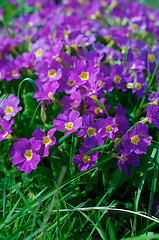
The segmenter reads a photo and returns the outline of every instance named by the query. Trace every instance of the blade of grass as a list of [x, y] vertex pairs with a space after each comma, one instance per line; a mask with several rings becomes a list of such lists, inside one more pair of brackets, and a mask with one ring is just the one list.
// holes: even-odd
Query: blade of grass
[[101, 239], [106, 240], [107, 240], [107, 238], [104, 233], [104, 230], [100, 228], [97, 226], [96, 225], [93, 220], [91, 220], [89, 216], [86, 215], [88, 214], [86, 214], [81, 211], [79, 211], [88, 221], [92, 223], [93, 227], [94, 226], [98, 233], [101, 238]]
[[[159, 148], [157, 144], [156, 148], [157, 146], [157, 154], [155, 163], [153, 176], [152, 181], [151, 190], [149, 202], [148, 215], [149, 216], [150, 216], [152, 207], [152, 203], [154, 198], [156, 188], [157, 180], [158, 173], [159, 159]], [[147, 220], [147, 227], [149, 224], [149, 220]]]
[[[136, 212], [138, 211], [138, 207], [139, 201], [141, 194], [145, 181], [145, 180], [147, 176], [147, 171], [145, 171], [140, 182], [137, 193], [136, 198], [135, 204], [134, 207], [134, 211]], [[154, 148], [151, 155], [150, 160], [150, 162], [153, 162], [153, 160], [155, 157], [157, 150], [158, 149]], [[134, 215], [133, 230], [134, 233], [136, 231], [137, 219], [137, 215]]]
[[4, 185], [3, 194], [3, 219], [5, 216], [5, 212], [6, 198], [6, 183], [7, 185], [6, 181], [4, 181]]
[[38, 88], [34, 81], [32, 81], [34, 80], [30, 78], [26, 78], [20, 82], [18, 89], [17, 97], [19, 98], [21, 88], [22, 84], [26, 81], [29, 81], [35, 90], [39, 89]]
[[51, 36], [51, 38], [54, 38], [54, 35], [57, 23], [58, 19], [60, 14], [63, 9], [60, 9], [56, 17], [53, 29]]
[[129, 42], [128, 40], [126, 47], [126, 48], [124, 56], [123, 65], [127, 64], [126, 63], [128, 53], [129, 47]]

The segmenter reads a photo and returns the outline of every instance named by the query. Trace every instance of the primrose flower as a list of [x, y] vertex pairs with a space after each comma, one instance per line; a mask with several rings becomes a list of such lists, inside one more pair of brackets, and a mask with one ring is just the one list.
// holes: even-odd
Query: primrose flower
[[77, 154], [72, 160], [73, 163], [78, 164], [79, 164], [78, 167], [80, 171], [83, 171], [97, 164], [96, 163], [96, 162], [98, 158], [98, 151], [94, 152], [90, 154], [84, 155], [86, 153], [92, 149], [90, 147], [82, 146], [79, 150], [80, 154]]
[[34, 73], [37, 75], [38, 75], [39, 79], [43, 82], [50, 82], [55, 81], [60, 79], [62, 75], [62, 66], [58, 61], [54, 60], [53, 59], [50, 63], [46, 62], [38, 61], [35, 67], [35, 69], [38, 71]]
[[35, 91], [35, 95], [32, 97], [36, 98], [37, 101], [48, 101], [53, 100], [53, 97], [56, 92], [57, 88], [58, 90], [59, 85], [58, 81], [53, 81], [55, 82], [50, 82], [42, 84], [41, 87], [38, 88], [40, 89]]
[[102, 131], [101, 129], [100, 133], [103, 139], [106, 140], [108, 137], [113, 140], [115, 139], [116, 133], [118, 130], [118, 128], [116, 124], [116, 120], [115, 118], [108, 116], [110, 117], [108, 117], [105, 119], [101, 119], [100, 124], [100, 126], [102, 127]]
[[47, 135], [42, 131], [41, 131], [40, 127], [37, 127], [35, 132], [32, 135], [35, 139], [40, 141], [41, 145], [41, 146], [38, 152], [39, 152], [41, 157], [45, 157], [49, 155], [49, 147], [55, 144], [56, 140], [56, 139], [53, 135], [55, 131], [55, 129], [51, 129], [49, 130]]
[[133, 93], [136, 92], [138, 98], [142, 98], [144, 97], [144, 93], [146, 92], [148, 85], [147, 81], [146, 83], [146, 78], [144, 73], [140, 73], [139, 76], [135, 76], [135, 79], [133, 85], [132, 91]]
[[69, 80], [70, 82], [75, 81], [75, 84], [77, 84], [77, 86], [85, 84], [87, 82], [91, 83], [90, 84], [96, 80], [96, 76], [100, 69], [98, 66], [95, 66], [94, 62], [88, 63], [83, 59], [81, 59], [75, 62], [73, 67], [70, 72]]
[[[133, 130], [126, 133], [124, 138], [122, 142], [122, 144], [124, 148], [125, 153], [130, 153], [134, 151], [136, 154], [140, 154], [144, 153], [145, 154], [147, 153], [147, 149], [146, 149], [150, 144], [151, 146], [151, 141], [152, 137], [151, 136], [146, 133], [148, 133], [148, 129], [147, 125], [140, 123], [133, 129]], [[148, 137], [150, 139], [147, 139]], [[146, 136], [147, 138], [145, 138]], [[142, 136], [143, 135], [145, 136]]]
[[152, 205], [152, 214], [157, 217], [159, 217], [159, 201], [156, 199], [154, 199]]
[[4, 140], [8, 138], [8, 139], [11, 138], [12, 138], [11, 133], [12, 132], [11, 128], [12, 124], [13, 126], [14, 120], [10, 120], [12, 121], [10, 122], [4, 119], [0, 120], [0, 141]]
[[148, 94], [148, 99], [150, 102], [150, 103], [154, 104], [158, 104], [159, 102], [159, 90], [156, 92], [158, 93], [152, 92]]
[[63, 134], [67, 135], [71, 133], [75, 132], [79, 129], [77, 128], [81, 128], [82, 124], [82, 117], [79, 117], [80, 113], [79, 111], [75, 110], [76, 111], [72, 110], [68, 110], [63, 113], [64, 114], [59, 114], [57, 118], [53, 120], [53, 125], [56, 129], [57, 130], [66, 130], [68, 131]]
[[140, 162], [139, 161], [140, 155], [138, 155], [133, 153], [125, 154], [127, 153], [122, 153], [122, 154], [117, 164], [118, 164], [120, 170], [122, 173], [124, 168], [125, 171], [127, 176], [131, 176], [130, 175], [129, 165], [137, 167], [135, 166], [139, 166]]
[[154, 124], [159, 130], [159, 109], [157, 105], [149, 105], [146, 110], [147, 112], [146, 116], [148, 120], [149, 123], [152, 124]]
[[[125, 69], [123, 65], [119, 65], [117, 64], [113, 66], [112, 65], [111, 72], [105, 79], [109, 84], [114, 84], [118, 89], [120, 89], [125, 92], [127, 89], [125, 85], [123, 84], [126, 83], [127, 83], [131, 81], [131, 77], [130, 76], [128, 73], [125, 73]], [[113, 88], [113, 85], [112, 86], [109, 90], [110, 92]]]
[[21, 138], [19, 141], [14, 143], [10, 150], [10, 155], [12, 158], [12, 163], [15, 164], [20, 171], [23, 171], [28, 174], [34, 169], [36, 169], [37, 165], [40, 161], [40, 155], [36, 153], [40, 150], [41, 144], [40, 142], [35, 140], [35, 138], [32, 138], [28, 140], [24, 138]]
[[115, 115], [116, 121], [115, 125], [118, 127], [118, 131], [115, 133], [118, 134], [124, 135], [125, 133], [129, 128], [129, 121], [125, 116], [125, 115], [127, 111], [121, 106], [123, 105], [118, 104], [118, 105], [115, 111]]
[[100, 125], [101, 119], [98, 119], [94, 124], [93, 119], [93, 114], [91, 114], [86, 116], [86, 115], [82, 117], [83, 123], [83, 125], [77, 136], [80, 137], [86, 135], [84, 139], [84, 145], [88, 146], [89, 147], [94, 148], [96, 144], [99, 145], [103, 145], [104, 143], [104, 142], [100, 133], [101, 127], [101, 123]]
[[16, 97], [12, 94], [10, 94], [5, 100], [2, 104], [0, 108], [0, 112], [4, 111], [3, 112], [3, 119], [9, 120], [17, 114], [17, 112], [21, 111], [22, 109], [23, 108], [19, 106], [18, 108], [18, 105], [20, 101], [18, 97]]
[[7, 81], [9, 81], [13, 79], [19, 79], [21, 75], [19, 72], [19, 69], [22, 67], [20, 66], [16, 63], [16, 60], [11, 60], [13, 61], [8, 62], [6, 66], [5, 73], [6, 73], [5, 77]]

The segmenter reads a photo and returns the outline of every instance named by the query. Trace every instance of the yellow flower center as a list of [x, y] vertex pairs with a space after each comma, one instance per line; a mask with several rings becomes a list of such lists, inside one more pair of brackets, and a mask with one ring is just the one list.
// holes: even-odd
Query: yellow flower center
[[51, 98], [51, 100], [54, 100], [53, 93], [51, 92], [48, 93], [49, 98]]
[[111, 125], [110, 125], [106, 127], [106, 132], [110, 132], [111, 134], [111, 132], [113, 128], [112, 129]]
[[111, 40], [108, 45], [111, 47], [115, 44], [114, 40]]
[[114, 82], [116, 83], [120, 83], [121, 78], [117, 75], [114, 77]]
[[2, 134], [3, 139], [4, 137], [5, 139], [8, 134], [8, 132], [7, 132], [3, 135]]
[[11, 107], [7, 107], [5, 111], [6, 114], [9, 114], [13, 112], [13, 108]]
[[125, 156], [125, 154], [121, 162], [123, 165], [124, 163], [127, 159]]
[[86, 155], [86, 157], [85, 155], [82, 159], [84, 163], [86, 163], [90, 161], [90, 157]]
[[67, 85], [72, 86], [73, 86], [76, 81], [69, 81], [68, 80]]
[[37, 3], [36, 6], [37, 9], [40, 9], [41, 7], [41, 3]]
[[30, 27], [34, 26], [33, 25], [33, 22], [31, 21], [30, 21], [26, 24]]
[[89, 76], [89, 73], [87, 72], [82, 72], [80, 76], [78, 76], [82, 79], [80, 80], [88, 80]]
[[48, 72], [48, 76], [52, 78], [56, 75], [56, 73], [54, 69], [53, 70], [49, 70]]
[[94, 110], [95, 114], [100, 114], [98, 113], [102, 112], [101, 108], [97, 107], [99, 108], [95, 108], [95, 112]]
[[122, 52], [124, 55], [126, 51], [126, 47], [124, 45], [122, 48]]
[[44, 141], [43, 142], [46, 146], [50, 144], [51, 142], [51, 138], [50, 140], [49, 136], [47, 136], [43, 137]]
[[69, 37], [70, 31], [64, 31], [65, 39], [68, 39]]
[[78, 49], [77, 45], [75, 43], [74, 45], [73, 43], [72, 48], [74, 48], [75, 51], [79, 50]]
[[107, 2], [103, 0], [101, 4], [102, 7], [106, 7], [107, 3]]
[[150, 54], [148, 55], [148, 59], [150, 62], [154, 62], [155, 60], [155, 55], [154, 54]]
[[105, 83], [101, 81], [98, 85], [99, 87], [103, 85]]
[[138, 28], [138, 25], [137, 24], [133, 24], [132, 28], [135, 30], [139, 29]]
[[87, 131], [88, 136], [90, 137], [94, 135], [95, 135], [95, 129], [91, 127], [89, 127]]
[[9, 139], [13, 139], [12, 135], [10, 134], [8, 134], [7, 138]]
[[56, 61], [61, 62], [61, 60], [59, 56], [58, 58], [57, 56]]
[[84, 6], [87, 6], [88, 5], [88, 1], [86, 0], [78, 0], [78, 3]]
[[138, 91], [141, 87], [141, 84], [140, 83], [136, 83], [135, 86], [135, 87]]
[[31, 39], [31, 35], [30, 37], [29, 35], [25, 37], [26, 42], [27, 41], [30, 41]]
[[135, 136], [131, 138], [131, 143], [136, 144], [134, 145], [138, 145], [138, 143], [140, 140], [138, 136], [139, 135], [135, 135]]
[[24, 155], [27, 159], [28, 161], [31, 160], [32, 156], [32, 150], [26, 150], [25, 154]]
[[118, 144], [120, 140], [121, 139], [117, 137], [115, 140], [115, 143]]
[[74, 123], [70, 122], [65, 124], [65, 128], [68, 130], [71, 130], [73, 128], [73, 124]]
[[12, 76], [17, 76], [18, 75], [17, 72], [13, 70], [12, 72]]
[[149, 17], [150, 20], [154, 20], [155, 16], [152, 14], [150, 14]]
[[36, 52], [36, 57], [40, 57], [42, 54], [42, 49], [38, 49]]

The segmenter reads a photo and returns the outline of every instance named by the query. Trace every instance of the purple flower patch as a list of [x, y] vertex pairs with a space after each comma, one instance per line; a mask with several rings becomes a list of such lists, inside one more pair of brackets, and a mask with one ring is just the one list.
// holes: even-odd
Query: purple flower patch
[[32, 138], [28, 140], [24, 138], [21, 138], [19, 141], [14, 143], [12, 148], [10, 150], [10, 155], [12, 158], [12, 163], [15, 164], [20, 171], [23, 171], [28, 174], [34, 169], [36, 169], [37, 165], [40, 161], [40, 155], [36, 153], [39, 151], [39, 150], [41, 146], [40, 142], [35, 140], [35, 138]]
[[79, 150], [80, 154], [77, 154], [72, 160], [73, 163], [78, 164], [78, 167], [80, 171], [83, 171], [97, 164], [96, 163], [96, 162], [98, 158], [98, 151], [87, 155], [82, 155], [91, 150], [91, 148], [90, 147], [82, 146]]
[[[137, 154], [142, 154], [142, 153], [146, 154], [147, 152], [147, 148], [150, 144], [151, 146], [151, 141], [152, 137], [151, 136], [146, 133], [148, 133], [148, 129], [147, 125], [140, 123], [133, 129], [133, 130], [126, 133], [124, 138], [122, 142], [122, 144], [126, 153], [130, 153], [134, 151]], [[150, 139], [147, 139], [148, 138]]]
[[80, 127], [81, 129], [82, 123], [82, 117], [79, 117], [80, 114], [79, 111], [75, 110], [76, 111], [72, 110], [68, 110], [63, 113], [64, 114], [59, 114], [57, 118], [53, 120], [53, 125], [56, 129], [57, 130], [66, 130], [68, 131], [63, 134], [67, 135], [77, 131]]

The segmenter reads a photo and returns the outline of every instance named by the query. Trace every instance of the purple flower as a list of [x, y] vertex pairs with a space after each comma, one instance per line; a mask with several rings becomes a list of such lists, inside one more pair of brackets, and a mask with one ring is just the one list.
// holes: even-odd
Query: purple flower
[[53, 81], [55, 82], [48, 82], [41, 85], [42, 86], [38, 88], [40, 89], [35, 91], [35, 95], [32, 97], [36, 98], [37, 101], [48, 101], [53, 100], [53, 97], [56, 92], [57, 88], [58, 90], [59, 85], [58, 81]]
[[78, 86], [85, 84], [88, 82], [91, 84], [93, 82], [95, 82], [97, 76], [96, 76], [100, 69], [98, 66], [95, 66], [94, 62], [90, 62], [88, 63], [85, 61], [87, 60], [81, 59], [75, 62], [73, 67], [71, 71], [70, 70], [69, 82], [76, 82], [74, 83]]
[[18, 108], [18, 105], [20, 101], [18, 97], [16, 97], [12, 94], [10, 94], [5, 100], [2, 104], [0, 108], [0, 112], [3, 111], [4, 116], [3, 118], [7, 120], [9, 120], [17, 114], [17, 112], [22, 110], [22, 107], [19, 106]]
[[144, 73], [140, 73], [138, 77], [137, 76], [136, 74], [135, 79], [133, 85], [132, 92], [134, 93], [136, 92], [138, 98], [142, 98], [144, 97], [144, 93], [146, 92], [148, 85], [147, 81], [146, 83], [146, 78]]
[[84, 154], [92, 149], [90, 147], [82, 146], [79, 150], [80, 154], [77, 154], [72, 160], [73, 163], [78, 164], [79, 164], [78, 167], [80, 171], [83, 171], [97, 164], [96, 163], [96, 162], [98, 158], [98, 151], [95, 152], [84, 156], [83, 154]]
[[118, 130], [118, 128], [116, 124], [116, 119], [112, 117], [108, 116], [110, 117], [108, 117], [105, 119], [101, 119], [100, 121], [100, 125], [102, 129], [101, 129], [100, 133], [102, 137], [102, 139], [103, 137], [105, 141], [108, 137], [113, 140], [115, 139], [116, 133]]
[[158, 89], [157, 93], [153, 92], [149, 93], [148, 96], [148, 100], [153, 104], [158, 104], [159, 102], [159, 91]]
[[122, 153], [122, 154], [117, 164], [118, 164], [120, 171], [123, 172], [123, 168], [124, 169], [127, 175], [127, 176], [131, 176], [130, 175], [129, 165], [137, 167], [135, 166], [139, 166], [140, 162], [139, 161], [140, 155], [138, 155], [133, 153], [125, 154], [127, 153]]
[[[150, 144], [151, 146], [151, 140], [148, 140], [153, 138], [151, 136], [146, 133], [148, 133], [148, 129], [147, 125], [140, 123], [133, 129], [133, 130], [126, 133], [124, 138], [122, 142], [123, 148], [124, 146], [125, 153], [130, 153], [134, 151], [136, 154], [140, 154], [144, 153], [145, 154], [147, 153], [147, 149], [146, 149]], [[145, 136], [142, 136], [143, 134]], [[148, 137], [150, 139], [147, 139]], [[140, 135], [141, 133], [142, 135]], [[145, 138], [146, 136], [147, 138]]]
[[40, 161], [40, 155], [36, 153], [39, 151], [39, 150], [41, 146], [40, 142], [35, 140], [35, 138], [32, 138], [28, 140], [24, 138], [21, 138], [19, 141], [14, 143], [12, 148], [10, 150], [10, 155], [12, 158], [12, 163], [15, 164], [20, 171], [23, 171], [28, 174], [34, 169], [36, 169], [37, 165]]
[[101, 119], [98, 119], [94, 124], [93, 119], [93, 114], [89, 114], [91, 115], [83, 116], [82, 121], [83, 119], [83, 125], [79, 133], [78, 132], [78, 137], [80, 137], [86, 135], [84, 139], [84, 145], [88, 146], [89, 147], [94, 148], [96, 144], [99, 145], [103, 145], [104, 143], [104, 142], [100, 133], [101, 127], [100, 123]]
[[116, 132], [117, 136], [119, 134], [124, 135], [126, 131], [127, 131], [129, 127], [129, 123], [128, 119], [123, 115], [125, 115], [127, 111], [121, 106], [123, 105], [118, 104], [118, 105], [115, 111], [116, 121], [115, 125], [118, 127], [118, 131]]
[[[110, 85], [110, 82], [115, 85], [118, 89], [120, 89], [125, 92], [127, 89], [124, 83], [127, 83], [131, 81], [131, 78], [129, 74], [127, 73], [125, 73], [125, 69], [123, 65], [119, 65], [118, 64], [114, 65], [111, 69], [111, 71], [110, 75], [105, 78], [109, 83]], [[113, 90], [113, 86], [112, 84], [112, 88]]]
[[49, 155], [49, 147], [55, 144], [56, 140], [56, 139], [53, 135], [55, 131], [55, 129], [51, 129], [49, 130], [47, 135], [42, 131], [41, 131], [40, 127], [37, 127], [36, 130], [37, 131], [32, 134], [32, 135], [35, 139], [40, 141], [41, 145], [40, 149], [39, 150], [40, 155], [41, 157], [45, 157]]
[[19, 79], [21, 75], [19, 72], [20, 67], [17, 63], [16, 65], [16, 60], [12, 60], [12, 61], [9, 62], [9, 60], [6, 66], [6, 75], [5, 77], [7, 81], [9, 81], [13, 79]]
[[57, 118], [53, 120], [53, 125], [56, 129], [57, 130], [66, 130], [68, 131], [63, 134], [67, 135], [77, 131], [79, 127], [80, 129], [82, 125], [82, 117], [79, 117], [80, 114], [79, 111], [75, 110], [76, 111], [72, 110], [68, 110], [63, 113], [64, 114], [59, 114]]
[[48, 62], [38, 61], [35, 67], [35, 69], [38, 71], [34, 73], [37, 75], [38, 75], [39, 79], [43, 82], [49, 82], [56, 81], [60, 79], [62, 75], [62, 66], [58, 61], [54, 60], [50, 61], [52, 62]]
[[146, 116], [148, 120], [149, 123], [152, 124], [154, 124], [159, 130], [159, 109], [157, 105], [149, 105], [146, 110], [147, 112]]
[[157, 217], [159, 217], [159, 201], [156, 199], [154, 199], [152, 205], [152, 214], [156, 216]]
[[12, 124], [13, 126], [14, 120], [10, 120], [12, 121], [10, 122], [4, 119], [0, 120], [0, 141], [4, 140], [8, 138], [12, 138], [11, 133], [12, 132], [11, 128]]

